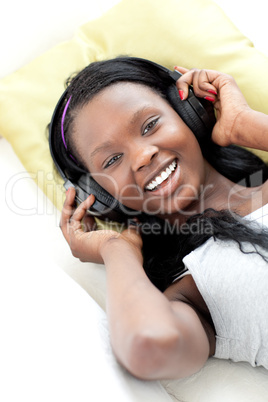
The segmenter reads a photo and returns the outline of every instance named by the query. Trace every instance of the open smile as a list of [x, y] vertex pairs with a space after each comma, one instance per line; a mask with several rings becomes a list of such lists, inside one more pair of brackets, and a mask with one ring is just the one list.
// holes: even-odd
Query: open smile
[[173, 159], [175, 160], [165, 168], [152, 180], [145, 186], [145, 191], [148, 191], [153, 192], [159, 190], [163, 187], [167, 185], [174, 175], [175, 171], [179, 171], [178, 161], [177, 159]]

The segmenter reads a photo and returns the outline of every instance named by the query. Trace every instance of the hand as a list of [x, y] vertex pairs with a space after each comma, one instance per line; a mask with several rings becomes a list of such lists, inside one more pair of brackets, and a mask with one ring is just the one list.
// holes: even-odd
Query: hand
[[75, 188], [70, 188], [67, 193], [61, 217], [60, 226], [64, 236], [69, 245], [73, 255], [78, 258], [83, 262], [87, 262], [104, 263], [102, 252], [106, 244], [112, 241], [120, 242], [121, 247], [130, 246], [135, 249], [135, 251], [141, 255], [142, 242], [138, 227], [130, 226], [121, 233], [119, 233], [113, 230], [97, 230], [95, 219], [86, 212], [94, 202], [95, 198], [91, 195], [75, 209], [74, 207], [75, 197]]
[[242, 116], [240, 114], [246, 114], [251, 110], [235, 81], [231, 76], [212, 70], [197, 70], [199, 69], [188, 70], [182, 67], [176, 67], [174, 68], [183, 74], [177, 82], [176, 84], [181, 98], [187, 99], [188, 95], [188, 89], [189, 85], [193, 86], [194, 93], [198, 97], [206, 99], [212, 102], [216, 111], [217, 121], [212, 132], [212, 140], [219, 145], [224, 146], [237, 143], [237, 138], [239, 135], [237, 118]]

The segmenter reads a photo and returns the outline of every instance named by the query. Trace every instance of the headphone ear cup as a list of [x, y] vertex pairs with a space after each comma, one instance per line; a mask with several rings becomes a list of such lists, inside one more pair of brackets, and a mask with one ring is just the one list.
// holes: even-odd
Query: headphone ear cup
[[108, 219], [114, 221], [120, 222], [124, 222], [130, 217], [136, 216], [141, 213], [126, 207], [118, 201], [109, 193], [102, 187], [88, 174], [82, 174], [76, 182], [75, 186], [77, 194], [77, 198], [79, 202], [83, 202], [91, 193], [95, 196], [95, 201], [91, 208], [89, 212], [93, 215], [101, 219], [106, 220]]
[[186, 124], [192, 131], [196, 137], [199, 142], [202, 142], [210, 140], [212, 129], [215, 123], [215, 119], [214, 110], [212, 105], [206, 101], [202, 102], [203, 100], [196, 97], [191, 89], [189, 89], [189, 95], [187, 99], [182, 101], [179, 96], [178, 90], [175, 84], [173, 84], [168, 87], [167, 92], [168, 99], [170, 103], [174, 109]]

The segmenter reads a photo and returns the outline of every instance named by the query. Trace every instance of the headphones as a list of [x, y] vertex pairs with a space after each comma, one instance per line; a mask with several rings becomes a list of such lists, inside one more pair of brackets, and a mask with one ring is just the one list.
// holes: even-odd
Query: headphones
[[[58, 121], [64, 118], [68, 105], [62, 112], [67, 99], [67, 90], [65, 90], [58, 102], [54, 111], [49, 128], [49, 143], [51, 155], [56, 166], [60, 174], [64, 180], [64, 187], [67, 189], [72, 186], [76, 189], [76, 202], [81, 203], [92, 193], [95, 197], [95, 201], [88, 213], [102, 220], [108, 220], [118, 222], [125, 222], [132, 217], [138, 216], [141, 221], [144, 213], [126, 207], [105, 190], [91, 177], [90, 173], [84, 170], [76, 164], [74, 158], [70, 157], [66, 159], [61, 157], [56, 149], [56, 145], [55, 137], [61, 135], [56, 131], [60, 131]], [[204, 144], [210, 140], [212, 129], [216, 122], [213, 105], [210, 102], [195, 96], [193, 90], [189, 87], [189, 94], [187, 99], [182, 101], [179, 96], [176, 85], [176, 81], [183, 75], [177, 71], [172, 71], [158, 64], [145, 59], [131, 57], [128, 59], [142, 63], [150, 67], [159, 76], [159, 80], [165, 80], [168, 84], [166, 90], [167, 99], [171, 105], [178, 114], [195, 135], [200, 144]]]

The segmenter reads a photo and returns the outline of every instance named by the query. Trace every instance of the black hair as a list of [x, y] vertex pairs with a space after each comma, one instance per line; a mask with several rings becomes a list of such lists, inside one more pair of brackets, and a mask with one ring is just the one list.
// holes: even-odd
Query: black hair
[[[183, 258], [191, 252], [203, 244], [210, 238], [226, 241], [230, 240], [236, 243], [242, 253], [256, 253], [268, 263], [268, 254], [264, 252], [268, 249], [268, 229], [263, 229], [253, 221], [250, 221], [228, 210], [223, 210], [217, 211], [213, 209], [207, 209], [203, 212], [192, 216], [180, 227], [171, 227], [165, 222], [163, 225], [155, 220], [151, 225], [151, 231], [146, 230], [146, 234], [142, 236], [143, 240], [144, 268], [147, 275], [159, 290], [163, 291], [173, 282], [180, 273], [184, 272], [185, 268]], [[249, 251], [245, 246], [248, 242], [253, 245], [253, 250]]]
[[[210, 237], [235, 240], [243, 251], [242, 242], [249, 241], [255, 245], [268, 249], [268, 234], [265, 230], [261, 232], [245, 224], [231, 213], [227, 211], [215, 211], [210, 209], [192, 217], [187, 221], [188, 229], [187, 234], [177, 231], [167, 230], [164, 222], [156, 218], [148, 216], [148, 222], [152, 227], [155, 223], [162, 229], [155, 234], [153, 230], [145, 234], [142, 230], [144, 259], [144, 268], [149, 278], [159, 289], [164, 290], [172, 281], [174, 277], [183, 267], [183, 257], [193, 250], [201, 245]], [[73, 133], [73, 123], [77, 114], [94, 96], [107, 87], [118, 82], [132, 82], [149, 87], [169, 102], [166, 86], [169, 84], [164, 76], [159, 79], [159, 75], [154, 69], [150, 63], [140, 63], [138, 59], [127, 57], [118, 57], [114, 59], [92, 63], [67, 81], [66, 102], [72, 97], [64, 121], [64, 133], [67, 146], [66, 151], [60, 136], [55, 138], [55, 150], [65, 166], [69, 166], [69, 171], [74, 165], [73, 178], [77, 176], [77, 165], [81, 167], [81, 171], [86, 169], [75, 146], [75, 139]], [[257, 186], [268, 179], [268, 169], [266, 164], [258, 157], [249, 151], [233, 145], [226, 147], [221, 147], [209, 139], [205, 142], [200, 143], [201, 150], [206, 160], [220, 173], [233, 182], [248, 186]], [[191, 226], [199, 224], [203, 229], [194, 234]], [[56, 132], [60, 134], [60, 119], [58, 119]], [[64, 102], [58, 116], [62, 116], [65, 104]], [[76, 164], [71, 160], [70, 155], [76, 159]], [[203, 230], [205, 226], [208, 230]]]

